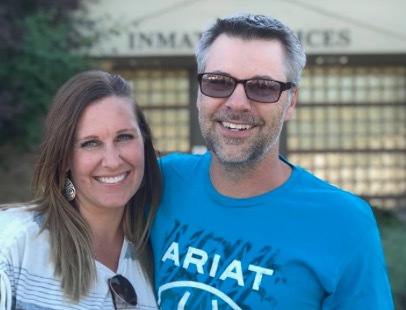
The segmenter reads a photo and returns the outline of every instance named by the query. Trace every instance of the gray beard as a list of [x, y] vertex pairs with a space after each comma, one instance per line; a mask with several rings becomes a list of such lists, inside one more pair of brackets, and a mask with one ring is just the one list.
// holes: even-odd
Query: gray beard
[[[199, 113], [199, 121], [203, 137], [208, 148], [216, 157], [225, 170], [232, 175], [247, 175], [254, 171], [257, 166], [270, 151], [275, 147], [279, 147], [279, 141], [284, 122], [285, 116], [289, 106], [286, 105], [282, 113], [280, 121], [277, 125], [275, 134], [267, 138], [259, 139], [255, 145], [251, 145], [246, 151], [245, 153], [237, 157], [232, 157], [227, 155], [226, 152], [223, 153], [221, 145], [217, 140], [210, 128], [204, 128], [205, 122], [201, 117]], [[232, 138], [228, 142], [233, 143]], [[238, 139], [234, 141], [238, 144]]]
[[216, 157], [221, 164], [227, 174], [231, 176], [238, 177], [242, 175], [246, 176], [254, 173], [255, 169], [259, 164], [262, 160], [276, 144], [277, 140], [274, 140], [272, 144], [266, 145], [263, 143], [257, 145], [247, 153], [245, 158], [241, 158], [232, 160], [223, 156], [216, 150], [217, 148], [213, 142], [205, 140], [207, 141], [208, 148]]
[[204, 139], [208, 148], [216, 157], [226, 170], [231, 173], [233, 172], [238, 174], [251, 172], [273, 148], [278, 146], [279, 137], [283, 127], [283, 120], [279, 125], [278, 131], [271, 141], [264, 139], [259, 140], [257, 144], [254, 145], [247, 149], [245, 153], [237, 158], [231, 158], [225, 154], [221, 154], [223, 153], [220, 145], [212, 135], [204, 130], [202, 131]]

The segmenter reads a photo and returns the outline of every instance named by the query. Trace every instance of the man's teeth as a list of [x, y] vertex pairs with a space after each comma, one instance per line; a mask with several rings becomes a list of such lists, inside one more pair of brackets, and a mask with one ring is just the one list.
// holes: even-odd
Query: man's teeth
[[252, 128], [252, 126], [247, 124], [236, 124], [228, 122], [222, 122], [222, 125], [227, 128], [233, 130], [246, 130]]
[[116, 183], [121, 181], [125, 178], [126, 174], [124, 174], [119, 176], [113, 177], [100, 177], [96, 179], [99, 181], [105, 183], [111, 184]]

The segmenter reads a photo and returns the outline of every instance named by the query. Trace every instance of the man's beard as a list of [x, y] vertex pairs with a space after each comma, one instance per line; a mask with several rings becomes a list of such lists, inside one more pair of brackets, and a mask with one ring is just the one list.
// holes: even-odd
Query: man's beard
[[[220, 137], [218, 132], [214, 128], [213, 123], [222, 119], [244, 121], [239, 117], [226, 117], [220, 113], [218, 113], [209, 120], [204, 119], [201, 113], [199, 113], [199, 121], [203, 137], [209, 150], [215, 155], [221, 164], [232, 169], [244, 170], [249, 169], [254, 166], [266, 156], [272, 148], [279, 145], [279, 139], [287, 109], [286, 107], [278, 124], [273, 124], [268, 133], [263, 132], [258, 135], [252, 140], [249, 138], [228, 138]], [[254, 118], [250, 118], [255, 120], [253, 121], [247, 121], [247, 123], [253, 123], [263, 129], [264, 122]], [[226, 144], [235, 145], [242, 144], [237, 153], [232, 151]]]

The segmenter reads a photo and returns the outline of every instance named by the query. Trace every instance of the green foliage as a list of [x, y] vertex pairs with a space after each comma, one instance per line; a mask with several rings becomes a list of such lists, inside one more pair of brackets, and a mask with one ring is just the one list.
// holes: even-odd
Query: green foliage
[[406, 224], [398, 219], [393, 213], [394, 212], [385, 211], [375, 208], [374, 212], [379, 226], [384, 252], [390, 278], [392, 293], [395, 301], [396, 309], [406, 309]]
[[63, 19], [59, 10], [53, 9], [51, 5], [48, 9], [36, 10], [24, 15], [11, 26], [19, 31], [14, 31], [17, 35], [9, 36], [5, 44], [0, 44], [0, 59], [2, 63], [0, 70], [0, 144], [11, 144], [15, 147], [26, 148], [38, 143], [43, 132], [43, 122], [51, 100], [56, 91], [64, 82], [75, 74], [90, 67], [90, 62], [82, 55], [76, 52], [78, 48], [89, 45], [89, 41], [85, 38], [81, 38], [78, 32], [71, 25], [76, 22], [74, 18], [68, 14]]

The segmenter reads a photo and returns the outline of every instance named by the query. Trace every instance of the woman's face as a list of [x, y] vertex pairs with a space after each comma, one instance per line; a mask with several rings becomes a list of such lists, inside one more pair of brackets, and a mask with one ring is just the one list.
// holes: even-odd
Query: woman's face
[[80, 209], [101, 210], [101, 208], [118, 209], [122, 210], [125, 205], [138, 189], [143, 178], [145, 165], [144, 158], [144, 145], [142, 135], [134, 113], [133, 103], [127, 99], [114, 96], [110, 96], [92, 103], [84, 111], [79, 120], [75, 134], [73, 152], [70, 167], [72, 181], [76, 189], [76, 201]]

